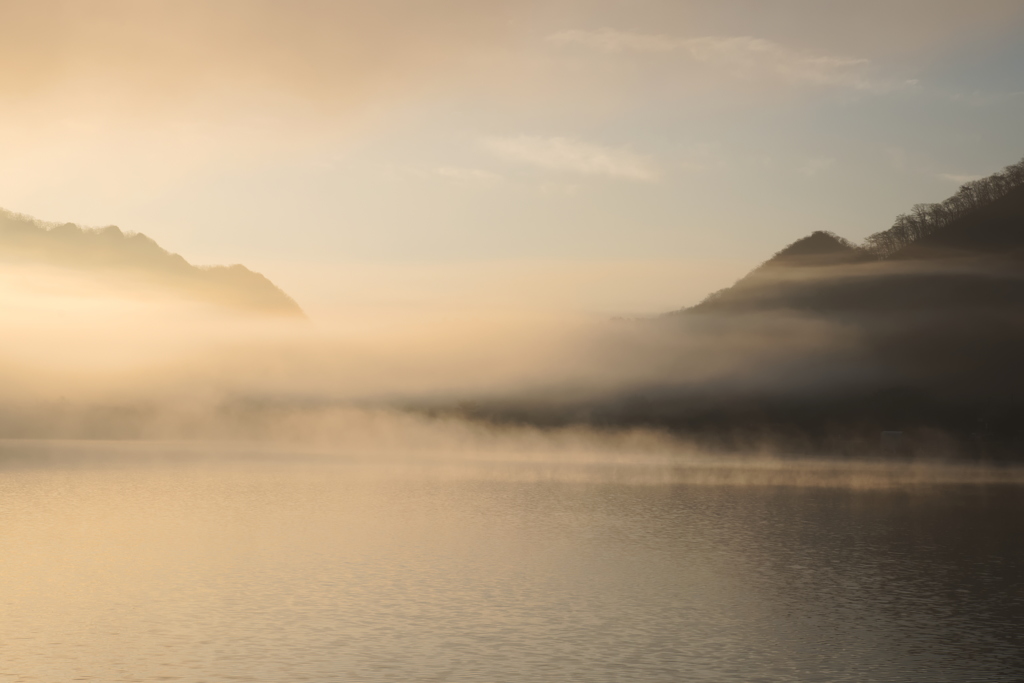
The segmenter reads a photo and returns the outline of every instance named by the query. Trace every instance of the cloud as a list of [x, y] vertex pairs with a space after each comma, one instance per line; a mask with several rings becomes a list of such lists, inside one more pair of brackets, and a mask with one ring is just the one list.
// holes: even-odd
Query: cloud
[[548, 41], [557, 44], [566, 45], [577, 44], [607, 52], [672, 52], [679, 47], [680, 41], [664, 35], [641, 34], [621, 31], [606, 28], [597, 31], [569, 30], [558, 32], [547, 37]]
[[959, 174], [941, 173], [936, 175], [938, 178], [959, 184], [963, 184], [975, 180], [982, 178], [984, 176], [967, 174]]
[[490, 184], [502, 179], [500, 175], [483, 169], [462, 167], [442, 166], [433, 170], [435, 174], [444, 178], [462, 183], [485, 184]]
[[838, 86], [866, 89], [872, 86], [862, 71], [868, 60], [813, 55], [807, 54], [770, 41], [747, 36], [743, 37], [704, 37], [683, 41], [683, 45], [697, 61], [722, 65], [744, 75], [771, 73], [789, 82], [811, 85]]
[[548, 36], [547, 41], [560, 45], [578, 45], [610, 53], [632, 52], [665, 53], [677, 52], [687, 54], [696, 61], [725, 69], [737, 76], [750, 77], [771, 76], [791, 83], [804, 85], [844, 87], [863, 90], [880, 88], [879, 84], [868, 78], [866, 70], [870, 64], [867, 59], [812, 54], [767, 40], [749, 36], [707, 36], [682, 39], [659, 34], [642, 34], [605, 28], [596, 31], [566, 30]]
[[834, 166], [836, 160], [832, 158], [822, 157], [808, 158], [800, 165], [799, 170], [802, 174], [809, 176], [814, 176]]
[[483, 147], [503, 160], [531, 165], [552, 170], [566, 171], [588, 175], [601, 175], [640, 181], [652, 181], [658, 178], [657, 169], [649, 158], [622, 148], [612, 148], [563, 137], [542, 137], [522, 135], [514, 137], [495, 137], [483, 139]]
[[94, 114], [103, 128], [107, 119], [238, 122], [240, 117], [263, 121], [268, 115], [346, 118], [364, 114], [366, 107], [405, 100], [433, 89], [492, 78], [506, 63], [495, 57], [486, 70], [482, 66], [510, 34], [509, 19], [526, 11], [511, 0], [474, 3], [461, 0], [438, 0], [429, 4], [399, 0], [336, 3], [310, 0], [240, 2], [93, 0], [74, 4], [63, 0], [40, 0], [30, 3], [0, 2], [0, 24], [5, 28], [0, 47], [0, 112], [5, 120], [20, 107], [40, 107], [57, 126]]

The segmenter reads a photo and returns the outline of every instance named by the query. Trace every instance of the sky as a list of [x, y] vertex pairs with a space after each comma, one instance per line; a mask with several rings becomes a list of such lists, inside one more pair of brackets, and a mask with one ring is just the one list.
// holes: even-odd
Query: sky
[[650, 314], [692, 304], [732, 282], [793, 240], [821, 228], [860, 241], [918, 202], [940, 201], [969, 179], [986, 175], [1024, 157], [1024, 5], [1017, 0], [812, 2], [603, 0], [268, 1], [262, 0], [0, 0], [0, 207], [49, 221], [137, 230], [196, 264], [242, 263], [267, 275], [310, 311], [542, 308], [601, 315]]

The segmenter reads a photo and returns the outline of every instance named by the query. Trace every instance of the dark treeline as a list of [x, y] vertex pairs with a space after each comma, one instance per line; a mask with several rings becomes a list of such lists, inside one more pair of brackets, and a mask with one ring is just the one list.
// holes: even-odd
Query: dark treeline
[[904, 248], [927, 237], [986, 206], [991, 204], [1024, 186], [1024, 159], [988, 177], [968, 182], [961, 186], [956, 194], [939, 203], [915, 205], [909, 213], [899, 215], [890, 229], [871, 234], [865, 241], [865, 248], [883, 259], [892, 256]]
[[[1002, 250], [1007, 257], [1024, 247], [1024, 228], [1020, 227], [1014, 197], [1024, 192], [1024, 159], [990, 176], [966, 183], [953, 195], [942, 202], [916, 204], [909, 213], [899, 215], [891, 228], [869, 235], [861, 246], [830, 231], [820, 230], [785, 247], [731, 287], [711, 293], [705, 300], [688, 310], [706, 310], [751, 294], [756, 286], [764, 290], [770, 280], [785, 279], [784, 271], [799, 266], [820, 266], [860, 264], [912, 257], [933, 256], [941, 247], [946, 257], [951, 249], [970, 252]], [[977, 221], [982, 213], [1007, 203], [1011, 216], [989, 216]]]

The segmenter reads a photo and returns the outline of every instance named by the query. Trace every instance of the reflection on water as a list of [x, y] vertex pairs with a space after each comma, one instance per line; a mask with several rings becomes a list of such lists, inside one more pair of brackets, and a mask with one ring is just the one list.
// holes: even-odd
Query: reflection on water
[[221, 458], [167, 446], [6, 443], [0, 449], [0, 680], [21, 681], [752, 681], [926, 681], [1012, 680], [1024, 670], [1024, 498], [1017, 484], [918, 484], [885, 488], [698, 484], [681, 475], [624, 475], [621, 465], [578, 462], [565, 471], [539, 462], [456, 465], [437, 459], [411, 466], [389, 461], [233, 451]]

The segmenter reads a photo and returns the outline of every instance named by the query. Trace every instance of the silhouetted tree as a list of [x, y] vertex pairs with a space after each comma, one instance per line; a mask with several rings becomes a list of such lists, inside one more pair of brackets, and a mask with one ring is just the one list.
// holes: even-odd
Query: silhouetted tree
[[1024, 187], [1024, 159], [984, 179], [970, 181], [961, 186], [956, 194], [939, 203], [915, 205], [909, 214], [901, 214], [889, 229], [870, 235], [865, 241], [865, 249], [879, 258], [886, 258], [970, 213], [994, 202], [1020, 187]]

